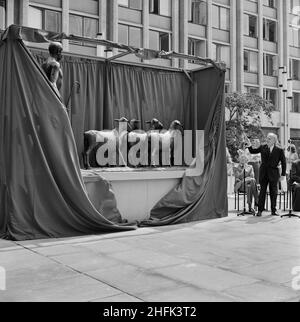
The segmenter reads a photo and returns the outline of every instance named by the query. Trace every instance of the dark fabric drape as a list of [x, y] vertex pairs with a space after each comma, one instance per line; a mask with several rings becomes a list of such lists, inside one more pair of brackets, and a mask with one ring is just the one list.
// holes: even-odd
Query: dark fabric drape
[[[63, 102], [66, 106], [71, 93], [71, 99], [68, 105], [71, 123], [80, 159], [82, 161], [81, 154], [83, 150], [83, 132], [91, 130], [111, 129], [115, 127], [114, 119], [125, 116], [129, 120], [134, 118], [141, 120], [143, 129], [147, 129], [145, 122], [155, 117], [162, 121], [166, 129], [171, 122], [177, 119], [181, 121], [186, 129], [192, 129], [194, 120], [190, 102], [191, 98], [191, 83], [183, 72], [162, 70], [145, 67], [124, 65], [116, 63], [106, 63], [100, 60], [78, 58], [65, 55], [61, 63], [64, 76], [61, 92]], [[48, 54], [36, 50], [32, 50], [34, 56], [41, 66]], [[72, 88], [76, 81], [80, 83], [80, 88], [76, 87]]]
[[[205, 158], [203, 175], [196, 177], [185, 177], [180, 184], [159, 202], [151, 212], [151, 219], [141, 225], [165, 225], [227, 216], [227, 180], [225, 142], [225, 113], [223, 104], [224, 72], [215, 67], [209, 68], [193, 73], [193, 85], [183, 72], [171, 71], [70, 57], [65, 57], [62, 63], [62, 68], [65, 76], [62, 90], [62, 100], [66, 104], [74, 83], [80, 83], [79, 93], [75, 85], [70, 100], [72, 131], [67, 113], [39, 66], [27, 50], [14, 27], [5, 34], [5, 40], [0, 42], [0, 176], [0, 236], [19, 240], [50, 237], [63, 237], [112, 231], [126, 230], [132, 228], [118, 226], [121, 217], [109, 185], [103, 180], [99, 180], [101, 193], [97, 205], [97, 209], [104, 209], [101, 215], [90, 202], [81, 175], [78, 159], [81, 155], [84, 131], [94, 129], [98, 130], [112, 128], [114, 124], [113, 119], [122, 116], [139, 119], [143, 122], [154, 117], [159, 118], [167, 127], [172, 120], [178, 119], [184, 123], [185, 129], [194, 129], [205, 130]], [[47, 55], [36, 55], [40, 64]]]
[[[67, 108], [79, 156], [80, 161], [82, 161], [81, 154], [83, 150], [83, 132], [90, 130], [98, 130], [110, 128], [110, 124], [106, 120], [106, 109], [104, 105], [105, 101], [106, 77], [106, 65], [104, 62], [82, 58], [78, 58], [65, 55], [61, 63], [63, 74], [63, 84], [61, 89], [62, 101]], [[32, 50], [33, 56], [41, 66], [49, 54], [35, 50]]]
[[[18, 240], [54, 237], [64, 237], [134, 229], [130, 227], [121, 227], [116, 224], [122, 219], [117, 209], [107, 209], [109, 218], [114, 219], [115, 223], [98, 213], [88, 198], [81, 175], [74, 138], [66, 112], [49, 82], [38, 65], [17, 35], [15, 27], [9, 29], [0, 41], [0, 166], [0, 237]], [[104, 196], [115, 197], [106, 191], [111, 188], [107, 185]]]
[[[194, 178], [185, 177], [180, 184], [156, 205], [151, 213], [151, 220], [140, 224], [144, 226], [153, 225], [165, 225], [226, 216], [227, 212], [227, 183], [225, 154], [225, 111], [223, 103], [223, 97], [225, 76], [223, 72], [214, 67], [194, 72], [192, 76], [193, 85], [184, 73], [136, 66], [123, 65], [115, 63], [108, 63], [105, 70], [103, 61], [94, 63], [102, 66], [101, 71], [107, 74], [99, 76], [103, 81], [103, 87], [97, 91], [85, 91], [85, 82], [82, 82], [82, 93], [94, 96], [101, 95], [102, 104], [94, 108], [101, 108], [98, 112], [103, 118], [99, 123], [99, 129], [106, 128], [112, 128], [114, 124], [113, 120], [120, 117], [135, 118], [142, 120], [144, 126], [145, 121], [155, 117], [163, 121], [166, 128], [172, 120], [179, 119], [184, 125], [185, 129], [200, 130], [205, 130], [205, 157], [204, 172], [200, 177]], [[82, 133], [82, 127], [77, 123], [73, 128], [76, 138], [81, 141]], [[92, 125], [95, 120], [93, 118], [85, 124], [85, 130], [94, 129]], [[64, 78], [65, 83], [71, 82], [67, 71]], [[78, 70], [79, 66], [71, 65], [70, 70]], [[83, 122], [82, 119], [89, 119], [86, 114], [79, 122]], [[77, 147], [82, 146], [79, 140]], [[65, 62], [62, 63], [65, 72]], [[93, 110], [90, 106], [89, 114]], [[79, 103], [74, 101], [75, 106]]]
[[205, 130], [205, 141], [204, 170], [201, 176], [197, 177], [184, 177], [181, 183], [161, 200], [152, 210], [150, 220], [140, 224], [143, 226], [158, 226], [182, 223], [201, 220], [217, 218], [227, 216], [228, 212], [227, 189], [227, 179], [225, 143], [225, 114], [223, 98], [225, 73], [219, 71], [211, 68], [194, 73], [193, 77], [196, 85], [194, 89], [196, 93], [195, 107], [194, 114], [197, 119], [197, 126], [198, 130]]
[[188, 79], [183, 73], [163, 70], [116, 64], [109, 64], [107, 68], [108, 77], [107, 84], [107, 98], [106, 105], [110, 107], [107, 111], [110, 112], [109, 119], [112, 125], [112, 120], [117, 117], [125, 116], [129, 119], [135, 118], [142, 121], [143, 128], [145, 128], [145, 121], [152, 119], [153, 117], [157, 118], [163, 122], [165, 129], [169, 127], [171, 121], [178, 119], [189, 129], [190, 124], [186, 123], [189, 119], [190, 93], [191, 85]]

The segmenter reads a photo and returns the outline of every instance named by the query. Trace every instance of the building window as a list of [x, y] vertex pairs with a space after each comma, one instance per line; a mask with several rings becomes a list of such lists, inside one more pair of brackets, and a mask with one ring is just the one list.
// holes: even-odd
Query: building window
[[259, 95], [259, 88], [257, 87], [245, 86], [245, 92], [249, 94]]
[[244, 35], [255, 38], [257, 38], [257, 17], [252, 15], [244, 14]]
[[231, 84], [229, 83], [225, 83], [224, 92], [226, 94], [232, 93], [231, 92]]
[[62, 23], [61, 12], [40, 8], [29, 6], [28, 18], [29, 26], [30, 27], [39, 29], [43, 29], [48, 31], [57, 32], [61, 32], [62, 30]]
[[6, 27], [6, 1], [0, 1], [0, 30], [4, 30]]
[[212, 6], [213, 14], [213, 28], [224, 30], [229, 30], [230, 28], [230, 10], [227, 8], [219, 6], [214, 5]]
[[277, 22], [272, 20], [264, 19], [263, 24], [263, 36], [264, 40], [272, 42], [276, 42], [277, 40]]
[[290, 59], [290, 75], [288, 76], [294, 80], [300, 80], [300, 60]]
[[[201, 40], [190, 38], [188, 40], [188, 54], [193, 56], [202, 57], [206, 57], [206, 42], [205, 40]], [[194, 63], [194, 61], [189, 61], [190, 63]]]
[[171, 34], [165, 32], [161, 32], [150, 30], [149, 33], [150, 48], [156, 50], [170, 52], [172, 47], [171, 40]]
[[276, 110], [278, 109], [277, 98], [277, 90], [273, 89], [265, 88], [264, 91], [264, 99], [268, 100], [269, 101], [275, 106]]
[[[81, 16], [70, 14], [69, 17], [70, 28], [69, 32], [74, 35], [84, 37], [92, 38], [96, 38], [99, 30], [98, 23], [98, 19]], [[97, 47], [96, 46], [95, 44], [79, 42], [77, 41], [70, 41], [70, 43], [87, 46], [93, 47]]]
[[296, 113], [300, 113], [300, 93], [295, 93], [294, 91], [293, 96], [293, 101], [292, 108], [292, 112]]
[[295, 7], [300, 7], [300, 0], [290, 0], [290, 12], [293, 13], [298, 10], [295, 9], [297, 8]]
[[264, 60], [263, 58], [264, 66], [263, 64], [264, 70], [264, 75], [269, 76], [276, 76], [277, 70], [277, 56], [272, 55], [268, 54], [264, 54]]
[[271, 8], [276, 8], [276, 0], [263, 0], [263, 5]]
[[229, 46], [218, 44], [213, 43], [212, 45], [213, 51], [213, 59], [219, 62], [225, 62], [228, 69], [229, 68], [231, 67], [231, 57], [230, 52], [231, 54], [230, 46]]
[[141, 28], [134, 27], [126, 25], [120, 24], [119, 23], [118, 41], [123, 44], [128, 45], [139, 48], [142, 47], [142, 32]]
[[118, 5], [120, 6], [124, 6], [129, 8], [138, 10], [142, 10], [142, 0], [118, 0]]
[[244, 71], [253, 73], [257, 73], [258, 71], [258, 54], [257, 52], [245, 50], [244, 53]]
[[292, 26], [290, 26], [290, 38], [289, 36], [290, 41], [288, 42], [290, 42], [290, 46], [294, 47], [298, 47], [299, 49], [300, 45], [300, 29]]
[[149, 0], [149, 7], [150, 13], [165, 16], [171, 16], [172, 14], [172, 1], [170, 0]]
[[206, 1], [198, 0], [189, 0], [189, 22], [196, 24], [203, 25], [207, 25], [207, 3]]

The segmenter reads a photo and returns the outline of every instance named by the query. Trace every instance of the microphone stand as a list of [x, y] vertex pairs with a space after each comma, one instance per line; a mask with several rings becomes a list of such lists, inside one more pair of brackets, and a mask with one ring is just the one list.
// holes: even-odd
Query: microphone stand
[[[281, 218], [286, 218], [284, 217], [293, 218], [300, 218], [300, 216], [293, 214], [293, 206], [292, 208], [293, 199], [292, 201], [293, 195], [292, 197], [293, 193], [292, 188], [293, 185], [288, 183], [288, 197], [289, 209], [289, 213], [281, 216]], [[288, 140], [288, 145], [289, 143], [288, 149], [290, 155], [291, 153], [291, 147], [292, 141], [290, 140]], [[290, 169], [289, 178], [290, 183], [292, 179], [292, 170]], [[289, 159], [290, 161], [290, 156]]]
[[244, 180], [243, 178], [244, 186], [244, 190], [243, 199], [244, 207], [243, 212], [242, 212], [237, 215], [238, 217], [242, 216], [251, 215], [255, 216], [255, 212], [250, 212], [246, 210], [246, 170], [244, 167]]
[[[281, 216], [281, 218], [286, 218], [284, 217], [293, 218], [299, 218], [300, 220], [300, 216], [297, 215], [293, 213], [292, 205], [293, 201], [292, 198], [293, 200], [292, 195], [293, 195], [292, 186], [294, 185], [290, 184], [289, 186], [290, 186], [288, 190], [289, 209], [289, 213]], [[290, 169], [290, 175], [289, 180], [291, 180], [292, 172]]]

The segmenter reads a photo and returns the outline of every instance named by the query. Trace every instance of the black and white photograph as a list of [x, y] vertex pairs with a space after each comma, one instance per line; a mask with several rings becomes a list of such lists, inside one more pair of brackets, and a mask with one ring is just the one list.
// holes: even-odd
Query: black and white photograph
[[[85, 320], [128, 320], [167, 318], [197, 319], [204, 315], [199, 303], [222, 302], [300, 302], [300, 0], [0, 0], [0, 302], [77, 302], [94, 304], [85, 314]], [[78, 317], [80, 306], [70, 313]]]

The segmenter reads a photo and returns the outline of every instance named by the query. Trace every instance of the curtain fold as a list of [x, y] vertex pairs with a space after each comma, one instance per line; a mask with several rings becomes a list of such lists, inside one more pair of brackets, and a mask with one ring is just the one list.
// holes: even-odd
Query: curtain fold
[[[68, 116], [64, 108], [44, 74], [21, 40], [14, 38], [13, 30], [8, 29], [7, 38], [0, 41], [0, 61], [1, 65], [0, 82], [0, 129], [1, 133], [0, 142], [0, 237], [17, 240], [66, 237], [107, 232], [130, 230], [135, 227], [123, 227], [117, 224], [121, 222], [121, 216], [116, 208], [105, 209], [110, 220], [96, 210], [89, 199], [81, 176], [76, 147]], [[103, 183], [107, 193], [99, 196], [100, 201], [103, 197], [115, 198], [109, 192], [110, 186]], [[116, 204], [111, 202], [112, 208]]]
[[219, 71], [215, 69], [208, 69], [203, 71], [195, 72], [193, 78], [196, 84], [195, 89], [197, 92], [197, 99], [194, 112], [197, 117], [197, 130], [205, 130], [204, 163], [204, 169], [202, 175], [198, 177], [184, 177], [177, 187], [171, 191], [155, 205], [151, 212], [150, 220], [140, 223], [140, 226], [158, 226], [183, 223], [208, 219], [220, 218], [228, 215], [227, 184], [226, 154], [225, 129], [224, 89], [225, 73]]
[[[182, 72], [160, 70], [135, 66], [132, 66], [110, 63], [107, 68], [108, 81], [107, 82], [107, 104], [110, 108], [110, 120], [124, 116], [129, 119], [136, 118], [142, 121], [143, 128], [145, 128], [145, 121], [149, 120], [155, 117], [162, 121], [167, 130], [172, 121], [177, 119], [184, 123], [188, 118], [186, 112], [190, 104], [189, 100], [191, 85], [186, 76]], [[191, 124], [185, 124], [188, 128]]]

